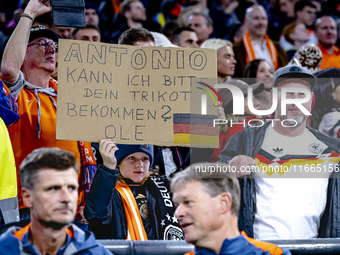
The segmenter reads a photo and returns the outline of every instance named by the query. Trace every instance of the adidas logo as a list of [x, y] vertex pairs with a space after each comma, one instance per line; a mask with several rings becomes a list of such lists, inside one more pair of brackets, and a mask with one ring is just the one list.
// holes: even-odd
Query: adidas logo
[[146, 198], [144, 195], [140, 194], [138, 194], [138, 196], [134, 199], [141, 199]]
[[282, 154], [283, 148], [282, 149], [276, 148], [277, 149], [273, 149], [274, 153], [281, 154]]

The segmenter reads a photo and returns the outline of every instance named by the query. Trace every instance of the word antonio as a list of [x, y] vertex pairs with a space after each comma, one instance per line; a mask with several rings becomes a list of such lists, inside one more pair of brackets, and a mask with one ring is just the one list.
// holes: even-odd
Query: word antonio
[[[213, 127], [219, 126], [222, 125], [229, 123], [229, 124], [231, 127], [235, 124], [243, 124], [243, 126], [256, 127], [256, 128], [261, 127], [265, 124], [265, 121], [264, 121], [260, 119], [253, 119], [246, 121], [245, 119], [241, 122], [231, 120], [221, 119], [214, 119], [213, 122]], [[266, 119], [266, 123], [267, 122], [271, 121], [272, 128], [274, 126], [274, 122], [277, 121], [281, 121], [281, 123], [282, 126], [285, 127], [296, 127], [298, 124], [296, 120], [292, 119], [286, 119], [282, 120], [282, 121], [279, 119]]]
[[[132, 68], [136, 70], [150, 69], [153, 70], [164, 70], [172, 68], [179, 70], [188, 70], [202, 71], [207, 65], [208, 59], [205, 53], [201, 50], [196, 49], [191, 51], [180, 49], [181, 48], [171, 50], [164, 48], [144, 49], [133, 47], [120, 45], [98, 44], [88, 44], [86, 51], [81, 51], [81, 46], [79, 42], [72, 42], [67, 51], [64, 62], [76, 63], [99, 64], [105, 65], [108, 64], [117, 67], [127, 68], [127, 64]], [[146, 52], [151, 51], [150, 57]]]

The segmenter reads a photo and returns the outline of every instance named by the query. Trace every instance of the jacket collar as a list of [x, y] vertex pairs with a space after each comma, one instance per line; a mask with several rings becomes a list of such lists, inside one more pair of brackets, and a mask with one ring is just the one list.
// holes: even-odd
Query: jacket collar
[[[248, 241], [246, 239], [241, 233], [238, 237], [229, 239], [225, 239], [221, 248], [221, 250], [219, 254], [236, 254], [240, 253], [240, 249], [243, 250], [246, 245], [249, 245]], [[204, 249], [195, 248], [195, 255], [216, 255], [216, 253], [212, 251]]]

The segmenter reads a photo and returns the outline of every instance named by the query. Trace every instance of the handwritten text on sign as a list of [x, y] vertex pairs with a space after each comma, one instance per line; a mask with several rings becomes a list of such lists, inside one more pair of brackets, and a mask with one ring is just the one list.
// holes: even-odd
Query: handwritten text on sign
[[[206, 49], [194, 49], [147, 47], [138, 47], [68, 40], [60, 40], [58, 58], [58, 100], [57, 123], [57, 139], [91, 141], [98, 141], [104, 138], [111, 138], [119, 143], [134, 144], [142, 144], [147, 143], [168, 146], [174, 145], [173, 126], [173, 114], [180, 113], [192, 113], [190, 106], [190, 88], [197, 85], [192, 80], [198, 77], [212, 78], [216, 76], [216, 51]], [[210, 114], [216, 114], [216, 109], [212, 108]], [[196, 113], [201, 113], [198, 108]]]

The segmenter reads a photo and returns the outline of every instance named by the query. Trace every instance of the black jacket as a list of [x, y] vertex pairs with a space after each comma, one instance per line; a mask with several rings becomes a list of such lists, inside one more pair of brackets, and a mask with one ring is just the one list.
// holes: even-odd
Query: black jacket
[[[262, 145], [267, 127], [272, 123], [270, 121], [261, 127], [256, 128], [245, 126], [243, 131], [237, 133], [230, 138], [226, 146], [219, 156], [219, 161], [228, 161], [238, 155], [246, 155], [255, 158], [259, 151]], [[334, 172], [332, 178], [329, 179], [326, 208], [320, 221], [319, 234], [319, 238], [333, 238], [340, 237], [340, 226], [338, 223], [338, 219], [340, 216], [340, 171]], [[253, 226], [255, 217], [256, 205], [256, 196], [255, 181], [252, 174], [239, 178], [241, 189], [241, 199], [239, 219], [239, 227], [240, 231], [244, 230], [249, 237], [254, 237]], [[340, 140], [323, 134], [318, 131], [311, 128], [307, 127], [316, 138], [324, 143], [335, 152], [340, 153]]]
[[[89, 223], [89, 230], [93, 232], [97, 239], [126, 239], [127, 235], [127, 222], [122, 199], [119, 193], [115, 188], [119, 175], [119, 171], [110, 169], [101, 164], [97, 170], [96, 174], [92, 183], [91, 188], [86, 198], [86, 204], [84, 214]], [[162, 218], [161, 214], [160, 203], [157, 202], [157, 191], [150, 176], [144, 184], [149, 211], [155, 227], [155, 233], [156, 239], [162, 240], [164, 237], [160, 224]], [[168, 181], [163, 177], [158, 177], [165, 183], [165, 189], [169, 190]], [[173, 215], [174, 211], [174, 207], [169, 209], [169, 215]]]

